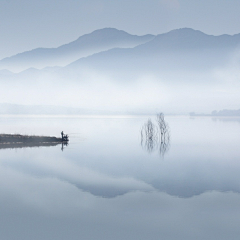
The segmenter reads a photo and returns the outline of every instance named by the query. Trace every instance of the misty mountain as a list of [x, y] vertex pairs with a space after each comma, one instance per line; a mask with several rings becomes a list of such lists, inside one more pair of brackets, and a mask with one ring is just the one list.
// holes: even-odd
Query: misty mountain
[[236, 110], [223, 109], [225, 110], [216, 111], [216, 110], [211, 113], [212, 116], [240, 116], [240, 109]]
[[69, 115], [86, 114], [93, 113], [93, 111], [90, 111], [86, 109], [73, 108], [60, 106], [39, 105], [26, 105], [14, 104], [4, 103], [0, 103], [0, 114], [6, 115], [4, 114], [15, 115], [21, 114], [34, 115]]
[[[183, 28], [179, 29], [173, 30], [167, 33], [157, 35], [151, 42], [149, 45], [147, 42], [143, 48], [149, 51], [156, 50], [156, 48], [161, 51], [166, 50], [179, 51], [191, 50], [189, 49], [195, 50], [212, 49], [210, 50], [217, 49], [223, 49], [227, 48], [231, 49], [239, 46], [240, 42], [240, 34], [233, 35], [233, 36], [224, 34], [226, 35], [215, 36], [206, 34], [200, 31], [189, 28]], [[141, 48], [143, 47], [138, 47]]]
[[213, 36], [191, 29], [186, 28], [182, 29], [174, 30], [164, 34], [157, 35], [154, 39], [150, 41], [130, 49], [113, 49], [84, 58], [82, 58], [65, 67], [74, 71], [85, 69], [84, 68], [114, 72], [119, 72], [123, 71], [132, 72], [137, 72], [142, 73], [143, 71], [152, 72], [159, 72], [183, 70], [208, 70], [217, 67], [222, 67], [228, 62], [234, 52], [239, 50], [240, 43], [240, 34], [231, 36], [229, 35]]
[[0, 69], [0, 75], [7, 76], [11, 75], [14, 73], [6, 69], [2, 69], [1, 71]]
[[28, 68], [32, 67], [37, 68], [42, 68], [50, 66], [64, 66], [80, 58], [84, 57], [103, 51], [118, 47], [119, 48], [129, 48], [134, 47], [140, 44], [146, 43], [154, 38], [154, 36], [149, 34], [142, 36], [132, 35], [122, 31], [112, 28], [104, 28], [82, 36], [76, 40], [67, 44], [61, 46], [57, 48], [38, 48], [9, 57], [5, 58], [0, 61], [0, 69], [6, 69], [14, 71], [21, 71]]
[[[142, 114], [141, 109], [125, 109], [121, 111], [113, 111], [98, 109], [77, 108], [73, 107], [58, 106], [50, 105], [26, 105], [16, 104], [4, 103], [0, 103], [0, 115], [96, 115], [100, 114], [105, 115], [107, 115], [112, 114], [110, 115], [125, 114]], [[152, 114], [154, 112], [151, 108], [148, 113], [148, 114]]]

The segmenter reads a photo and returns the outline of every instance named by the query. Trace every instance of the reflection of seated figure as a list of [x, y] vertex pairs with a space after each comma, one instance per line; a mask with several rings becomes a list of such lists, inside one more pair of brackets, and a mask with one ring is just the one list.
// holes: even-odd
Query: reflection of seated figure
[[68, 146], [68, 142], [62, 142], [62, 146], [61, 149], [63, 152], [65, 146], [66, 148]]

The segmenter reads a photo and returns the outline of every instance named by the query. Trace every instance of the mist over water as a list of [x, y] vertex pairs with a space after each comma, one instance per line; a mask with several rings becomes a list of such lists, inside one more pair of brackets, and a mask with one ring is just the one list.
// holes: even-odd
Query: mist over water
[[0, 190], [1, 196], [1, 238], [6, 239], [79, 239], [79, 236], [94, 239], [112, 239], [112, 235], [119, 239], [140, 239], [144, 236], [149, 239], [156, 239], [156, 236], [162, 236], [166, 239], [193, 239], [196, 235], [199, 240], [210, 236], [214, 239], [223, 239], [227, 236], [234, 239], [239, 233], [238, 223], [240, 219], [238, 214], [239, 202], [239, 152], [240, 120], [236, 118], [225, 118], [213, 119], [209, 117], [196, 118], [182, 117], [164, 117], [170, 128], [171, 139], [169, 149], [163, 157], [157, 149], [151, 152], [141, 147], [141, 127], [148, 118], [154, 119], [155, 115], [138, 117], [134, 116], [50, 117], [14, 117], [2, 117], [0, 123], [1, 131], [48, 135], [58, 136], [62, 130], [70, 135], [70, 144], [61, 151], [61, 146], [14, 149], [1, 149], [0, 172], [1, 184]]
[[129, 76], [117, 80], [107, 75], [99, 74], [93, 72], [78, 76], [77, 79], [67, 79], [58, 78], [52, 79], [45, 76], [39, 78], [32, 81], [30, 76], [28, 80], [24, 79], [2, 82], [0, 91], [2, 102], [15, 104], [32, 105], [46, 105], [65, 106], [79, 108], [99, 110], [107, 110], [111, 112], [126, 111], [130, 111], [140, 113], [154, 113], [158, 111], [163, 111], [167, 113], [188, 113], [193, 111], [200, 112], [209, 113], [215, 110], [226, 109], [238, 109], [238, 104], [239, 98], [238, 91], [240, 87], [238, 81], [228, 78], [229, 70], [222, 73], [217, 70], [215, 72], [209, 73], [196, 73], [179, 75], [175, 74], [169, 77], [162, 76], [144, 75], [136, 79]]

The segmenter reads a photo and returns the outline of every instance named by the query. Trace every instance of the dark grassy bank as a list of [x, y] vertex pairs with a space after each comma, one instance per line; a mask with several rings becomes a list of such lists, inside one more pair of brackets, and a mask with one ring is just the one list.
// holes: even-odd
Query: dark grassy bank
[[31, 144], [42, 143], [59, 143], [66, 142], [61, 138], [46, 136], [34, 136], [15, 134], [0, 134], [0, 144], [13, 143], [27, 143]]

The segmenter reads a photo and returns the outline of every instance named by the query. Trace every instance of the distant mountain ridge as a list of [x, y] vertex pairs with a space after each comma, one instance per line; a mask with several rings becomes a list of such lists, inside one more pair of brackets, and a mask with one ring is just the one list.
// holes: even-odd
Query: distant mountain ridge
[[0, 103], [0, 115], [100, 115], [115, 115], [113, 114], [120, 115], [124, 115], [131, 114], [135, 115], [144, 114], [151, 114], [154, 112], [150, 109], [151, 110], [145, 112], [140, 109], [136, 109], [134, 110], [130, 109], [116, 110], [110, 110], [112, 111], [99, 109], [72, 107], [61, 106], [47, 105], [26, 105], [18, 104], [4, 103]]
[[142, 36], [132, 35], [127, 33], [123, 31], [112, 28], [104, 28], [82, 36], [76, 40], [67, 44], [61, 46], [57, 48], [39, 48], [28, 51], [6, 58], [2, 59], [0, 62], [0, 69], [7, 69], [13, 71], [22, 71], [31, 67], [38, 68], [42, 68], [52, 66], [64, 66], [80, 58], [88, 56], [99, 52], [108, 50], [114, 48], [130, 48], [147, 42], [153, 39], [155, 36], [150, 34]]
[[44, 105], [24, 105], [16, 104], [4, 103], [0, 103], [0, 114], [3, 115], [76, 115], [101, 114], [105, 114], [106, 112], [100, 110], [96, 110], [79, 108], [66, 107], [62, 106]]
[[[221, 61], [227, 54], [240, 46], [240, 34], [232, 35], [222, 35], [218, 36], [208, 35], [200, 31], [189, 28], [176, 29], [166, 33], [155, 35], [148, 34], [142, 36], [132, 35], [126, 32], [112, 28], [104, 28], [82, 36], [74, 41], [56, 48], [39, 48], [25, 52], [0, 60], [0, 70], [6, 69], [12, 71], [19, 72], [31, 68], [35, 68], [42, 69], [42, 68], [58, 66], [64, 67], [70, 64], [74, 64], [84, 62], [88, 65], [88, 61], [94, 62], [97, 58], [104, 65], [105, 58], [109, 62], [117, 59], [116, 64], [122, 59], [127, 65], [132, 64], [131, 59], [141, 60], [141, 58], [150, 59], [157, 56], [161, 63], [161, 56], [165, 59], [162, 64], [170, 62], [180, 54], [187, 52], [186, 57], [180, 56], [185, 61], [197, 60], [196, 54], [206, 56], [210, 62]], [[202, 64], [202, 61], [195, 64]], [[189, 52], [191, 55], [187, 55]]]
[[211, 116], [238, 116], [239, 118], [240, 114], [240, 109], [236, 110], [223, 109], [225, 110], [216, 111], [216, 110], [211, 113]]
[[139, 72], [143, 71], [154, 72], [174, 71], [187, 71], [209, 69], [225, 65], [233, 53], [240, 48], [240, 34], [234, 35], [228, 35], [214, 36], [205, 34], [199, 31], [188, 28], [184, 28], [171, 31], [170, 32], [158, 35], [150, 41], [137, 46], [133, 48], [119, 49], [112, 49], [89, 56], [78, 60], [65, 67], [66, 71], [71, 70], [72, 72], [76, 72], [85, 68], [97, 70], [111, 71], [119, 73], [125, 70]]
[[180, 50], [191, 49], [205, 49], [212, 48], [210, 49], [223, 48], [234, 48], [240, 45], [240, 34], [232, 35], [225, 35], [215, 36], [206, 34], [200, 31], [189, 28], [183, 28], [179, 29], [173, 30], [167, 33], [157, 35], [151, 42], [150, 44], [146, 43], [145, 46], [158, 46], [160, 50], [164, 49], [168, 50], [169, 49], [175, 50], [182, 49]]
[[[111, 28], [105, 28], [82, 36], [75, 41], [55, 49], [37, 49], [19, 54], [9, 58], [6, 58], [0, 61], [0, 67], [9, 70], [0, 70], [0, 79], [20, 79], [18, 78], [26, 79], [31, 78], [36, 79], [40, 76], [45, 76], [52, 74], [51, 76], [68, 78], [83, 79], [82, 73], [85, 71], [102, 71], [105, 73], [113, 74], [119, 78], [125, 78], [131, 72], [140, 76], [143, 73], [157, 74], [159, 73], [163, 74], [166, 72], [172, 74], [178, 71], [198, 71], [207, 70], [226, 65], [234, 51], [240, 50], [240, 34], [232, 35], [224, 35], [216, 36], [208, 35], [200, 31], [189, 28], [176, 29], [164, 34], [160, 34], [156, 36], [150, 35], [139, 36], [131, 35], [123, 31]], [[41, 70], [36, 69], [36, 66], [28, 67], [31, 65], [37, 65], [41, 55], [45, 66], [51, 64], [45, 67]], [[63, 58], [67, 65], [62, 67], [50, 67], [55, 63]], [[28, 68], [19, 74], [12, 74], [8, 71], [15, 67], [19, 69], [24, 68]], [[76, 58], [76, 61], [71, 61]]]

